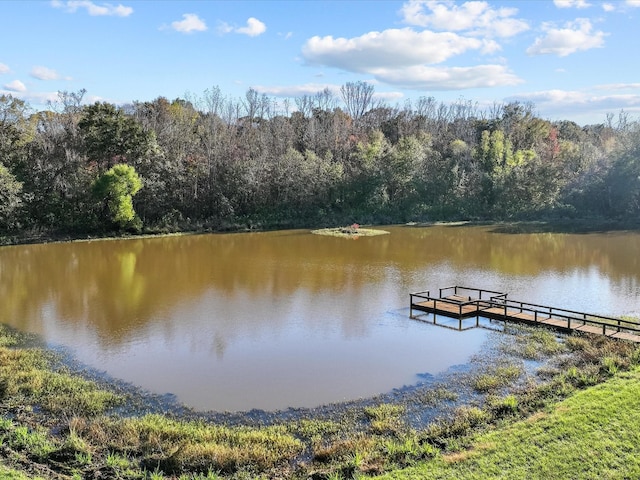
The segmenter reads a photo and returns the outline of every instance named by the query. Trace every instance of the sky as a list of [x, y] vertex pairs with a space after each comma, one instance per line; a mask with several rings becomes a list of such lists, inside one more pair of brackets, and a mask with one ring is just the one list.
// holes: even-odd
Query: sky
[[0, 0], [0, 93], [24, 99], [34, 109], [46, 108], [49, 101], [57, 101], [59, 91], [75, 92], [86, 88], [85, 103], [100, 101], [120, 104], [164, 98], [196, 98], [215, 86], [229, 98], [241, 98], [251, 88], [284, 104], [287, 97], [295, 110], [294, 97], [329, 89], [339, 97], [341, 84], [362, 81], [374, 85], [377, 99], [399, 108], [422, 97], [433, 97], [440, 102], [470, 101], [482, 109], [506, 102], [533, 102], [537, 115], [550, 120], [572, 120], [582, 125], [604, 122], [608, 114], [625, 112], [633, 118], [640, 117], [640, 0], [523, 0], [501, 1], [405, 0], [174, 1], [128, 0], [106, 2], [98, 0]]

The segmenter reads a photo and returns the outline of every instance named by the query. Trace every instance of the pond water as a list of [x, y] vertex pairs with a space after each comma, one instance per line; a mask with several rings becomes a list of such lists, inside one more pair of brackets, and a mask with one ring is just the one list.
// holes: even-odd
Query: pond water
[[235, 411], [305, 407], [366, 397], [415, 383], [426, 374], [435, 375], [465, 362], [480, 349], [488, 334], [482, 328], [459, 332], [408, 319], [409, 293], [457, 284], [510, 293], [509, 298], [608, 315], [640, 315], [640, 234], [634, 232], [584, 234], [504, 233], [498, 227], [450, 226], [383, 226], [392, 234], [354, 240], [313, 235], [304, 230], [257, 233], [219, 234], [0, 247], [0, 320], [21, 330], [41, 335], [50, 344], [67, 346], [80, 362], [157, 394], [170, 393], [189, 406], [202, 410]]

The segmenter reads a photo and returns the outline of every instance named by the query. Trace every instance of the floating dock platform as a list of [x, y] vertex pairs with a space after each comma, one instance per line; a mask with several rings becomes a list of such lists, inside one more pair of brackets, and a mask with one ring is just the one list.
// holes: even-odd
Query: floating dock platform
[[410, 317], [415, 319], [414, 310], [434, 314], [434, 324], [437, 315], [459, 320], [459, 330], [463, 330], [463, 320], [476, 318], [475, 326], [479, 325], [480, 318], [545, 326], [569, 332], [577, 331], [600, 335], [640, 343], [640, 323], [629, 320], [570, 310], [509, 299], [507, 293], [462, 286], [439, 288], [437, 297], [428, 291], [410, 294]]

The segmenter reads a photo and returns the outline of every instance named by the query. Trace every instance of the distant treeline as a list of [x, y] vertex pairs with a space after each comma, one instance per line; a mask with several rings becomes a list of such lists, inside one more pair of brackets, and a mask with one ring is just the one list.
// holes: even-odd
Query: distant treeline
[[229, 98], [216, 87], [194, 98], [137, 102], [121, 107], [106, 103], [82, 105], [83, 92], [61, 92], [49, 110], [35, 112], [23, 101], [8, 95], [0, 96], [0, 231], [4, 234], [98, 234], [118, 231], [259, 228], [458, 219], [528, 219], [595, 216], [638, 219], [640, 212], [640, 125], [622, 113], [598, 125], [581, 126], [571, 121], [552, 122], [537, 117], [532, 104], [508, 103], [483, 111], [471, 102], [440, 103], [430, 96], [397, 108], [376, 101], [372, 86], [363, 82], [344, 84], [339, 97], [326, 90], [280, 103], [251, 89], [241, 98]]

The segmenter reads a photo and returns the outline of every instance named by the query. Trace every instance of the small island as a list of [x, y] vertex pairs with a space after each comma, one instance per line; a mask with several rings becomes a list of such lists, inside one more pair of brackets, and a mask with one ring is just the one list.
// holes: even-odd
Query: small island
[[364, 236], [374, 236], [387, 234], [391, 233], [383, 230], [360, 228], [359, 224], [355, 223], [349, 226], [320, 229], [311, 231], [312, 234], [355, 239]]

